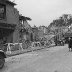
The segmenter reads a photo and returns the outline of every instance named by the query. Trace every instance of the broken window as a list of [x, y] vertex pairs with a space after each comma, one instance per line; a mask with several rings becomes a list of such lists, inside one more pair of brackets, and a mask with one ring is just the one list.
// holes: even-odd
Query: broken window
[[6, 6], [2, 4], [0, 4], [0, 20], [5, 19], [6, 13]]

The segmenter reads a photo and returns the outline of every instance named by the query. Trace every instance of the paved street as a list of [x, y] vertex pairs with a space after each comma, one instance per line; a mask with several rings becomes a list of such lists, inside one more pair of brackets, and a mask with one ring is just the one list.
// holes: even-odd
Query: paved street
[[59, 46], [50, 48], [37, 51], [32, 52], [19, 55], [11, 57], [6, 59], [5, 67], [1, 70], [0, 71], [1, 72], [72, 72], [72, 52], [69, 52], [68, 49], [67, 45], [63, 46]]

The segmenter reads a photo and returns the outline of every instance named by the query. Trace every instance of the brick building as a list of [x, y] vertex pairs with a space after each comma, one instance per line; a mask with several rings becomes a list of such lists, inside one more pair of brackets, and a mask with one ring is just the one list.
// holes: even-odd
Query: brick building
[[16, 5], [16, 4], [8, 0], [0, 0], [0, 43], [3, 42], [7, 43], [11, 42], [16, 43], [14, 42], [19, 42], [19, 34], [18, 30], [19, 24], [19, 12], [17, 11], [18, 10], [13, 7]]
[[44, 36], [48, 34], [48, 30], [46, 26], [39, 26], [38, 31], [39, 29], [38, 36], [39, 34], [39, 38], [44, 38]]

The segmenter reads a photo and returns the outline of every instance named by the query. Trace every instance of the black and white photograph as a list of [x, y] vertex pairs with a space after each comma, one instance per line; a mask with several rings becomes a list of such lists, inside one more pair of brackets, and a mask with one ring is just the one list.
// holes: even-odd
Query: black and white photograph
[[0, 72], [72, 72], [72, 0], [0, 0]]

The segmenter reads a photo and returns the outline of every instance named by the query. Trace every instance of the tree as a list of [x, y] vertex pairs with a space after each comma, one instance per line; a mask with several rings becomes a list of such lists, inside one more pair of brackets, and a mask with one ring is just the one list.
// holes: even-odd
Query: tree
[[68, 26], [72, 24], [72, 15], [70, 14], [63, 14], [62, 16], [55, 20], [52, 21], [54, 22], [49, 23], [52, 25], [57, 27]]
[[63, 15], [59, 17], [59, 18], [52, 21], [48, 27], [48, 32], [52, 31], [50, 30], [53, 29], [53, 30], [56, 34], [57, 32], [57, 28], [55, 31], [55, 28], [54, 30], [53, 27], [58, 28], [58, 30], [61, 26], [61, 29], [64, 25], [64, 27], [69, 26], [72, 24], [72, 15], [70, 14], [63, 14]]

